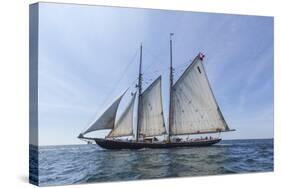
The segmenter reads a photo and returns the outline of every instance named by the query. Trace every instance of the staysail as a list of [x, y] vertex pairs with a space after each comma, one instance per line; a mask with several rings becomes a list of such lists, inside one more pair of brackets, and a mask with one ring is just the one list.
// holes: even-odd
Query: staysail
[[170, 131], [170, 135], [196, 134], [205, 133], [228, 131], [229, 127], [225, 121], [213, 94], [202, 62], [203, 58], [201, 53], [200, 53], [172, 87], [172, 92], [170, 116], [171, 120]]
[[105, 111], [88, 129], [84, 132], [82, 133], [83, 135], [90, 132], [98, 130], [107, 129], [112, 129], [114, 128], [114, 124], [117, 111], [119, 105], [121, 100], [124, 95], [126, 91], [123, 94], [113, 102]]
[[133, 121], [134, 105], [136, 94], [137, 93], [134, 93], [132, 98], [130, 102], [123, 113], [122, 114], [119, 119], [115, 125], [113, 130], [111, 131], [107, 137], [116, 137], [125, 136], [129, 136], [133, 134]]
[[141, 95], [141, 99], [139, 105], [140, 105], [139, 124], [139, 134], [145, 136], [145, 137], [163, 135], [161, 134], [167, 133], [166, 132], [163, 115], [162, 99], [161, 88], [161, 76], [159, 76]]

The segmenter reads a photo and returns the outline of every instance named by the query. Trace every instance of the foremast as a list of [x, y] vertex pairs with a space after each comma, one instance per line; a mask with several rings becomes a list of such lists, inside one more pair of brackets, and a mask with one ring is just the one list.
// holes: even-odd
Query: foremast
[[168, 120], [168, 142], [170, 142], [170, 127], [172, 120], [172, 115], [171, 117], [172, 109], [172, 97], [173, 91], [172, 93], [173, 81], [173, 69], [172, 52], [172, 37], [174, 34], [175, 33], [170, 33], [170, 74], [169, 91], [169, 110], [168, 117], [169, 115]]
[[136, 140], [138, 143], [139, 139], [139, 132], [140, 122], [141, 106], [142, 106], [141, 103], [142, 86], [142, 43], [140, 46], [140, 54], [139, 71], [138, 82], [137, 86], [138, 90], [138, 103], [137, 118], [136, 135]]

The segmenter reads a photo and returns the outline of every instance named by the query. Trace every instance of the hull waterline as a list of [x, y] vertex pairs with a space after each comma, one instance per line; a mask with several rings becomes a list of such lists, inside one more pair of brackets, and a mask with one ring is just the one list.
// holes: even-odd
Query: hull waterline
[[93, 138], [98, 145], [103, 148], [108, 149], [132, 149], [151, 148], [165, 148], [184, 147], [199, 147], [210, 146], [217, 143], [221, 141], [221, 139], [203, 140], [196, 141], [182, 142], [161, 143], [150, 143], [138, 142], [128, 141], [114, 140], [110, 140], [99, 138]]

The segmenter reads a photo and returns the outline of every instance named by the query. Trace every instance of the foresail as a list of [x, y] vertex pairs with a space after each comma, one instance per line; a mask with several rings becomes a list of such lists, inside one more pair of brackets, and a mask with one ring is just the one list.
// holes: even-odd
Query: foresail
[[121, 100], [125, 93], [125, 91], [121, 96], [114, 101], [111, 106], [109, 106], [106, 110], [85, 132], [83, 132], [83, 135], [90, 132], [98, 130], [107, 129], [112, 129], [114, 128], [114, 124], [117, 111], [119, 105]]
[[142, 105], [140, 106], [139, 123], [139, 134], [147, 137], [150, 136], [155, 136], [164, 134], [166, 132], [163, 115], [162, 99], [161, 88], [161, 76], [160, 76], [142, 93], [141, 98], [139, 105]]
[[170, 132], [173, 135], [191, 134], [213, 132], [228, 131], [229, 129], [227, 125], [216, 101], [211, 89], [203, 64], [201, 54], [199, 54], [194, 60], [191, 65], [187, 68], [183, 74], [179, 79], [174, 85], [172, 89], [172, 100], [170, 116], [171, 119]]
[[119, 119], [115, 125], [113, 130], [109, 133], [108, 137], [116, 137], [125, 136], [129, 136], [133, 134], [133, 121], [134, 105], [136, 94], [135, 92], [130, 102], [123, 113], [122, 114]]

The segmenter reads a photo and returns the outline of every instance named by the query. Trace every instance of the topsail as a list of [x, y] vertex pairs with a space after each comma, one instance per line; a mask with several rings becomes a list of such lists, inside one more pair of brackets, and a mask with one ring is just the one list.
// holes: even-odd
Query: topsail
[[114, 124], [117, 111], [119, 104], [126, 91], [121, 95], [121, 96], [114, 101], [112, 105], [108, 107], [106, 111], [101, 115], [99, 119], [98, 119], [83, 133], [82, 133], [83, 135], [90, 132], [97, 130], [108, 129], [112, 129], [114, 128]]
[[200, 53], [193, 61], [192, 63], [185, 71], [172, 88], [171, 108], [170, 115], [171, 120], [170, 131], [171, 135], [194, 134], [226, 131], [230, 130], [226, 123], [220, 110], [210, 87], [206, 73], [203, 65], [202, 58]]
[[135, 92], [129, 104], [125, 110], [122, 114], [119, 119], [115, 125], [113, 130], [111, 131], [107, 137], [116, 137], [125, 136], [129, 136], [133, 134], [133, 119], [134, 105], [136, 94]]
[[161, 76], [159, 76], [141, 95], [141, 99], [139, 104], [140, 106], [140, 123], [139, 127], [140, 135], [142, 135], [146, 137], [151, 136], [155, 136], [164, 134], [166, 132], [163, 115], [162, 99], [161, 88]]

